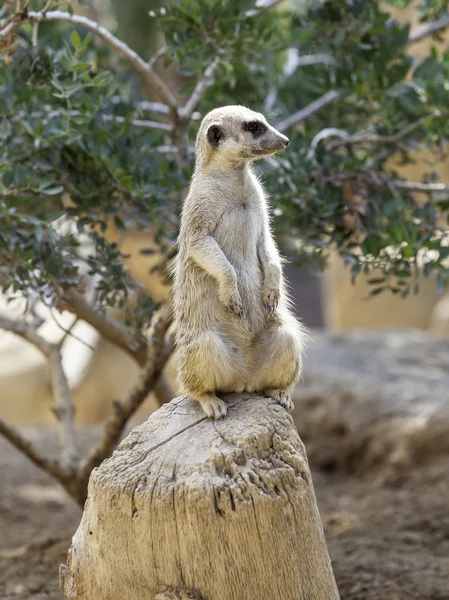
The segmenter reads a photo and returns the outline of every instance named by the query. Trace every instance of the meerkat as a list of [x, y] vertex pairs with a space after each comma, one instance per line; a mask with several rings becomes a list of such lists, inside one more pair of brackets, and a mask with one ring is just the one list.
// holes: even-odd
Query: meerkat
[[227, 405], [217, 394], [236, 392], [258, 392], [274, 399], [289, 411], [292, 407], [291, 393], [300, 376], [305, 332], [290, 310], [282, 270], [282, 261], [271, 233], [267, 201], [261, 184], [250, 167], [253, 161], [286, 149], [289, 139], [269, 125], [263, 115], [241, 106], [226, 106], [212, 111], [205, 116], [198, 130], [195, 149], [196, 161], [188, 195], [183, 205], [178, 243], [178, 251], [173, 268], [173, 310], [178, 367], [178, 379], [181, 393], [197, 400], [208, 417], [218, 419], [226, 415]]

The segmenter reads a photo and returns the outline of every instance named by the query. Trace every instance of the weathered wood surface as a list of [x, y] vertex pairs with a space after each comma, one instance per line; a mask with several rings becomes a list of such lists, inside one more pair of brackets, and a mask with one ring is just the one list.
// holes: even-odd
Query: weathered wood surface
[[229, 396], [230, 409], [225, 419], [215, 423], [204, 417], [199, 407], [189, 399], [177, 398], [153, 414], [148, 421], [133, 430], [110, 459], [93, 471], [89, 486], [89, 495], [80, 526], [73, 539], [67, 566], [61, 567], [61, 583], [67, 597], [78, 600], [188, 600], [339, 600], [338, 594], [327, 551], [304, 447], [289, 414], [272, 400], [248, 395]]

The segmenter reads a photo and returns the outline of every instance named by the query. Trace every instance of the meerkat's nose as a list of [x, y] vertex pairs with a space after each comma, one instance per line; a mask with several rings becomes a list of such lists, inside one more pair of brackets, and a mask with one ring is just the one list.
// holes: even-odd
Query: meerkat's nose
[[289, 138], [288, 138], [284, 135], [278, 132], [280, 139], [281, 143], [283, 144], [284, 148], [288, 148], [287, 147], [289, 143]]

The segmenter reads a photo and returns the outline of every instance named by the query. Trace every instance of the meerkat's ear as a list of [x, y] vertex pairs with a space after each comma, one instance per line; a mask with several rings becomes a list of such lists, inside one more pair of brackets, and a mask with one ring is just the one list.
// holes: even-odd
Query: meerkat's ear
[[210, 144], [213, 148], [217, 148], [219, 145], [224, 136], [222, 131], [218, 124], [213, 124], [211, 125], [210, 125], [207, 131], [207, 138]]

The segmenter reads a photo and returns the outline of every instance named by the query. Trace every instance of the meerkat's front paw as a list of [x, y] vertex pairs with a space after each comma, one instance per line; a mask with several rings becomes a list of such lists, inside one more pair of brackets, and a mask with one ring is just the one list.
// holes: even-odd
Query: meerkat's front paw
[[221, 292], [220, 297], [221, 301], [226, 311], [234, 314], [240, 317], [243, 315], [243, 307], [241, 298], [238, 290], [236, 289], [231, 292]]
[[275, 389], [270, 390], [266, 390], [263, 394], [267, 397], [271, 397], [289, 412], [293, 410], [294, 406], [290, 395], [283, 390]]
[[278, 307], [280, 294], [279, 289], [273, 288], [269, 288], [263, 291], [263, 302], [266, 309], [272, 314]]
[[215, 396], [211, 396], [200, 400], [200, 403], [204, 413], [210, 418], [217, 420], [222, 418], [226, 416], [228, 407], [226, 403]]

